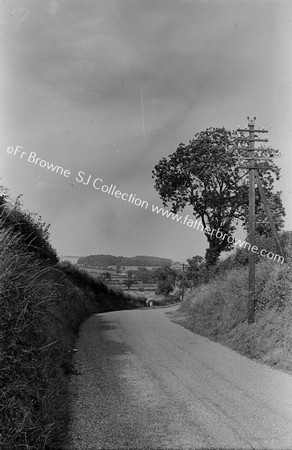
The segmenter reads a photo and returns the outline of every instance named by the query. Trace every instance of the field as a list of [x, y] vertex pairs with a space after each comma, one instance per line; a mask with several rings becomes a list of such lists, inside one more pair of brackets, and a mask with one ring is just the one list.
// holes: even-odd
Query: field
[[128, 289], [125, 283], [127, 276], [127, 271], [132, 270], [137, 270], [139, 266], [125, 266], [124, 270], [119, 274], [117, 274], [116, 269], [110, 267], [107, 269], [88, 267], [82, 267], [85, 271], [89, 273], [93, 278], [99, 278], [104, 273], [109, 272], [111, 276], [110, 280], [107, 284], [111, 287], [116, 287], [122, 290], [129, 291], [153, 292], [157, 291], [157, 283], [145, 283], [141, 281], [135, 281], [133, 285]]

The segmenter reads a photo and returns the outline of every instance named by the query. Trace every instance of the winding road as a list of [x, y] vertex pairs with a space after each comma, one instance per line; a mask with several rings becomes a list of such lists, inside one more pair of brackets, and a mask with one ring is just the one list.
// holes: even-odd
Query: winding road
[[70, 449], [247, 449], [292, 449], [292, 376], [250, 360], [223, 346], [191, 332], [171, 321], [171, 312], [176, 311], [176, 307], [160, 309], [146, 309], [112, 312], [94, 315], [83, 324], [77, 344], [78, 351], [75, 355], [76, 368], [79, 374], [72, 377], [71, 390], [73, 399]]

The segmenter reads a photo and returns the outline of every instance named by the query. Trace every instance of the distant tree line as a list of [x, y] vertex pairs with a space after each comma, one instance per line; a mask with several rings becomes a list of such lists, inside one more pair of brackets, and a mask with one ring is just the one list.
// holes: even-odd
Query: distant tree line
[[173, 261], [170, 259], [151, 256], [142, 256], [128, 257], [108, 255], [89, 255], [91, 256], [80, 257], [77, 262], [81, 265], [94, 267], [121, 266], [159, 266], [170, 265]]

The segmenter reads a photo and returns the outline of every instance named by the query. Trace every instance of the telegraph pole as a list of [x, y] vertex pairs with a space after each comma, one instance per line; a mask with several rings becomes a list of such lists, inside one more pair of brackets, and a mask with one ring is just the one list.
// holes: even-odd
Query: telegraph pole
[[[249, 120], [248, 124], [249, 132], [249, 175], [249, 237], [251, 248], [255, 245], [255, 166], [255, 159], [254, 161], [255, 154], [254, 150], [255, 146], [254, 141], [254, 129], [255, 119], [253, 120]], [[249, 254], [249, 294], [248, 317], [248, 322], [251, 323], [254, 321], [255, 305], [255, 254], [251, 251]]]
[[[255, 139], [255, 131], [258, 133], [267, 133], [267, 130], [255, 130], [255, 124], [256, 116], [253, 120], [248, 118], [248, 129], [238, 129], [239, 132], [248, 132], [249, 136], [245, 138], [243, 137], [239, 138], [238, 141], [248, 142], [248, 147], [241, 147], [240, 149], [248, 152], [249, 156], [242, 158], [249, 161], [248, 169], [249, 173], [249, 241], [252, 249], [255, 244], [255, 168], [255, 159], [266, 159], [263, 157], [255, 157], [255, 142], [267, 142], [267, 139]], [[248, 319], [248, 323], [253, 323], [255, 315], [255, 265], [255, 254], [252, 250], [249, 253], [249, 284]]]

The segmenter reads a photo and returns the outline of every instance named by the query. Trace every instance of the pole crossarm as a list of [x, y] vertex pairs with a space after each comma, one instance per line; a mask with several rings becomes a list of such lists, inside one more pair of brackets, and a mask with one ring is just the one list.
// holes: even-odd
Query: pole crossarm
[[253, 166], [238, 166], [238, 168], [245, 169], [252, 169], [267, 170], [273, 170], [273, 168], [266, 166], [262, 166], [257, 165]]
[[[251, 150], [250, 146], [245, 146], [247, 147], [236, 147], [237, 150], [249, 151]], [[266, 149], [259, 149], [262, 151], [266, 151]]]
[[252, 138], [254, 139], [248, 138], [236, 138], [235, 140], [238, 142], [268, 142], [268, 139], [266, 138], [263, 139], [259, 138]]
[[[253, 130], [254, 133], [260, 132], [263, 133], [268, 133], [268, 130], [263, 129], [259, 129], [257, 130]], [[249, 128], [242, 129], [238, 128], [237, 131], [242, 132], [249, 132]]]
[[238, 157], [238, 160], [241, 161], [247, 159], [247, 160], [251, 159], [256, 160], [265, 160], [269, 161], [274, 159], [271, 157], [257, 157], [259, 156], [251, 157], [247, 157], [241, 156], [243, 157]]

